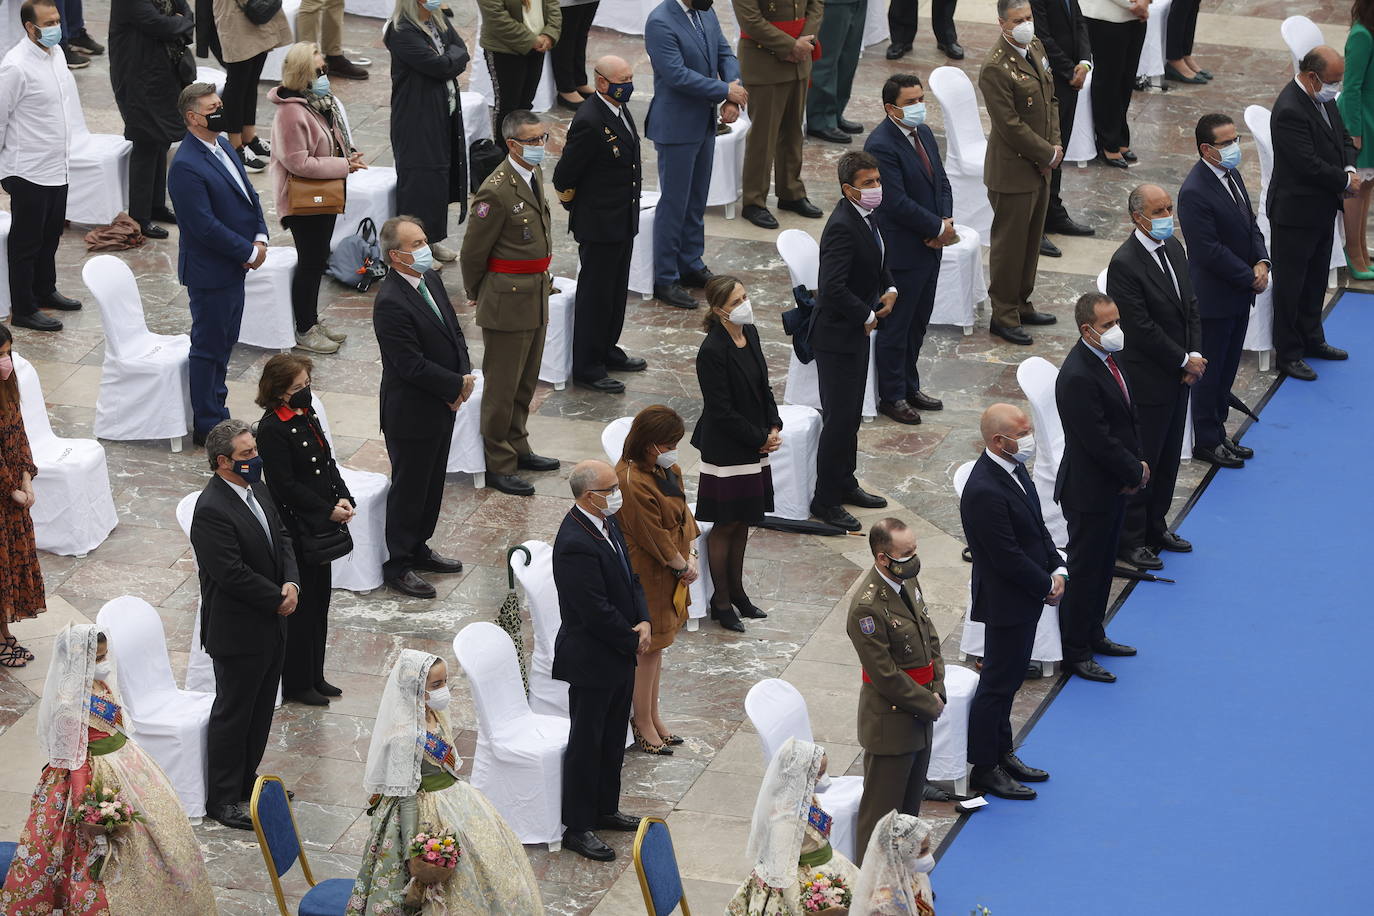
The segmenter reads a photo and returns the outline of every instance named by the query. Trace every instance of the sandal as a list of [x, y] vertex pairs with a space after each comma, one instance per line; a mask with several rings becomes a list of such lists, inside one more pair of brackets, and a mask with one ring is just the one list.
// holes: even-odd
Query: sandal
[[15, 669], [26, 667], [27, 663], [23, 658], [6, 644], [0, 646], [0, 667]]
[[27, 661], [31, 661], [35, 660], [34, 654], [17, 642], [17, 638], [12, 635], [4, 639], [4, 646], [17, 656]]

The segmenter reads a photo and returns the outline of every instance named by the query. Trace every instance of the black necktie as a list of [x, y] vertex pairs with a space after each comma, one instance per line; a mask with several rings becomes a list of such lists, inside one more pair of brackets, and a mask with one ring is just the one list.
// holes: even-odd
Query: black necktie
[[871, 215], [863, 218], [871, 231], [881, 256], [884, 252], [884, 247], [880, 232], [873, 217]]
[[539, 188], [539, 179], [531, 172], [530, 186], [533, 196], [538, 207], [542, 212], [542, 197]]
[[916, 614], [916, 610], [914, 604], [906, 590], [904, 587], [899, 587], [898, 592], [907, 608], [912, 612], [913, 618]]
[[1226, 178], [1232, 194], [1237, 204], [1244, 212], [1249, 213], [1249, 207], [1245, 197], [1238, 184], [1233, 170], [1228, 169], [1226, 172]]
[[1028, 502], [1038, 518], [1040, 511], [1037, 495], [1032, 478], [1026, 468], [1018, 461], [1014, 461], [1013, 475], [1021, 485]]

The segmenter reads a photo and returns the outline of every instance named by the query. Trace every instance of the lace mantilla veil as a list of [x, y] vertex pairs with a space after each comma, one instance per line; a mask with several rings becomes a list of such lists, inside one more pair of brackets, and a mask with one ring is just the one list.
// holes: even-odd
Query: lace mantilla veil
[[820, 746], [789, 737], [771, 761], [758, 795], [749, 837], [748, 852], [758, 878], [772, 888], [785, 888], [795, 883], [810, 803], [820, 772], [824, 751]]
[[[438, 656], [405, 648], [394, 665], [385, 684], [373, 730], [365, 770], [363, 787], [366, 792], [390, 796], [413, 796], [419, 790], [423, 749], [426, 732], [426, 685], [431, 666], [441, 660]], [[441, 712], [438, 717], [447, 728], [447, 715]]]
[[860, 877], [854, 890], [850, 916], [868, 916], [879, 913], [919, 913], [912, 878], [917, 876], [910, 863], [919, 856], [921, 846], [931, 832], [925, 821], [913, 816], [892, 811], [882, 817], [875, 827], [866, 850]]
[[68, 625], [56, 638], [40, 704], [37, 729], [39, 744], [51, 767], [71, 770], [80, 768], [86, 762], [88, 743], [88, 714], [99, 631], [97, 625]]

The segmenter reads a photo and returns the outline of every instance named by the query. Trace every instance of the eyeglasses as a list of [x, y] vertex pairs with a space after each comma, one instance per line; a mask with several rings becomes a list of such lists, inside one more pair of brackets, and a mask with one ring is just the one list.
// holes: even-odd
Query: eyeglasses
[[1223, 149], [1239, 142], [1241, 138], [1239, 135], [1229, 140], [1225, 141], [1209, 143], [1208, 145], [1210, 145], [1217, 149]]
[[329, 72], [328, 66], [326, 65], [320, 67], [316, 69], [315, 74], [316, 77], [327, 76]]
[[549, 132], [536, 137], [523, 139], [514, 137], [508, 138], [526, 146], [540, 146], [545, 145], [549, 138]]
[[587, 492], [600, 493], [609, 493], [614, 492], [619, 489], [618, 485], [606, 488], [588, 488]]

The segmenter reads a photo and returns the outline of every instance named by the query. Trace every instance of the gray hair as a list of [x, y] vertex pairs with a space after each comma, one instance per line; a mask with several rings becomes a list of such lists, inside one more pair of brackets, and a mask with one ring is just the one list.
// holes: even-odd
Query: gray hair
[[221, 455], [231, 460], [234, 451], [233, 442], [240, 434], [252, 432], [248, 422], [230, 417], [214, 426], [206, 436], [205, 447], [209, 465], [212, 471], [218, 470], [217, 458]]
[[1128, 198], [1128, 213], [1133, 216], [1143, 213], [1145, 208], [1145, 189], [1155, 185], [1147, 184], [1141, 184], [1132, 189], [1129, 193]]
[[597, 465], [589, 463], [575, 468], [569, 477], [569, 485], [574, 499], [579, 499], [588, 489], [593, 489], [601, 472]]
[[421, 220], [416, 217], [402, 214], [390, 218], [384, 222], [379, 233], [379, 246], [381, 251], [383, 262], [389, 264], [389, 252], [399, 249], [400, 242], [399, 235], [400, 226], [407, 223], [413, 224], [424, 230], [424, 226]]
[[997, 14], [999, 19], [1003, 20], [1007, 19], [1010, 13], [1014, 10], [1024, 7], [1030, 6], [1030, 0], [998, 0], [997, 5]]
[[193, 82], [182, 90], [178, 98], [177, 109], [180, 115], [184, 118], [186, 113], [194, 111], [197, 107], [200, 99], [209, 95], [217, 94], [217, 89], [213, 84], [205, 82]]
[[522, 109], [510, 112], [503, 119], [501, 125], [501, 136], [509, 139], [514, 137], [519, 128], [531, 125], [538, 125], [543, 123], [541, 118], [531, 111]]

